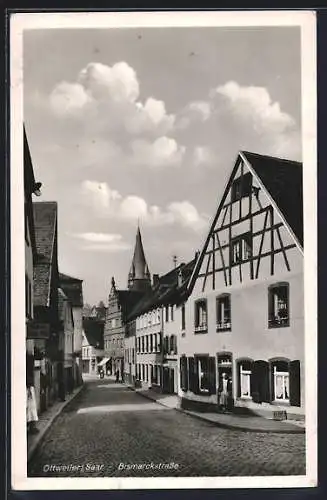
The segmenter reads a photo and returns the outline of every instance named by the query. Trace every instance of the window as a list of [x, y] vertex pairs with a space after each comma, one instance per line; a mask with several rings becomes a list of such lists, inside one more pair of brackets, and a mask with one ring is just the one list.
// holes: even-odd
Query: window
[[251, 173], [248, 172], [242, 176], [237, 178], [233, 181], [231, 195], [231, 201], [234, 202], [242, 198], [243, 197], [248, 196], [251, 194], [252, 184], [252, 177]]
[[181, 328], [183, 332], [185, 329], [185, 305], [183, 304], [181, 308]]
[[282, 327], [289, 326], [289, 287], [288, 283], [282, 283], [276, 285], [270, 286], [268, 290], [268, 305], [269, 309], [268, 326], [271, 327]]
[[167, 336], [165, 336], [164, 341], [164, 354], [168, 354], [169, 352], [169, 337]]
[[142, 364], [142, 381], [146, 380], [145, 379], [145, 366], [146, 365]]
[[141, 341], [142, 343], [141, 352], [144, 353], [144, 336], [142, 336], [142, 340]]
[[135, 350], [136, 349], [132, 348], [132, 362], [134, 365], [135, 361]]
[[216, 319], [217, 331], [221, 331], [225, 330], [230, 331], [231, 329], [231, 302], [229, 294], [225, 294], [220, 296], [216, 298], [216, 311], [217, 315]]
[[169, 322], [169, 306], [166, 306], [165, 309], [165, 321], [168, 322]]
[[153, 365], [152, 376], [152, 382], [153, 384], [157, 384], [158, 382], [158, 369], [157, 365]]
[[151, 333], [150, 338], [150, 348], [149, 346], [150, 352], [153, 352], [153, 337]]
[[275, 401], [284, 401], [289, 402], [289, 372], [288, 368], [287, 363], [276, 363], [273, 367], [274, 391]]
[[145, 381], [148, 382], [148, 364], [146, 364], [145, 367]]
[[201, 332], [206, 332], [207, 330], [207, 300], [203, 299], [198, 301], [195, 304], [195, 331], [196, 333]]
[[154, 334], [154, 349], [156, 353], [158, 350], [158, 341], [157, 334]]
[[249, 259], [252, 255], [252, 238], [250, 233], [246, 233], [232, 239], [231, 244], [231, 255], [230, 253], [231, 264], [235, 264], [240, 263]]
[[174, 307], [172, 304], [170, 308], [171, 310], [171, 321], [174, 321]]
[[146, 335], [146, 351], [148, 354], [149, 350], [149, 337], [150, 336]]
[[197, 358], [198, 368], [199, 386], [199, 390], [202, 392], [209, 392], [209, 357], [199, 357], [201, 358]]
[[161, 317], [161, 313], [160, 309], [158, 309], [156, 314], [157, 316], [157, 324], [160, 324]]

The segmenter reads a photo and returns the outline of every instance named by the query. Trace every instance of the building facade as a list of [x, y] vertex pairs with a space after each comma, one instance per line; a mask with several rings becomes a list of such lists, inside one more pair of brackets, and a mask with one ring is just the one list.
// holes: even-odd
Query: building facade
[[83, 375], [97, 375], [99, 370], [98, 365], [103, 359], [104, 355], [104, 346], [103, 342], [104, 334], [104, 320], [96, 318], [83, 318], [82, 356], [82, 371]]
[[184, 407], [219, 408], [219, 397], [223, 387], [223, 379], [229, 379], [229, 393], [231, 405], [236, 409], [257, 413], [282, 411], [299, 416], [304, 414], [304, 325], [302, 183], [302, 164], [246, 152], [241, 152], [232, 171], [218, 209], [189, 284], [189, 296], [186, 306], [186, 328], [178, 346], [180, 361], [180, 380], [179, 393]]
[[74, 326], [72, 306], [67, 296], [66, 296], [60, 287], [58, 290], [58, 305], [60, 326], [63, 332], [64, 340], [64, 375], [65, 393], [71, 393], [74, 387]]
[[37, 253], [34, 265], [33, 281], [34, 303], [34, 318], [30, 326], [30, 336], [34, 338], [34, 348], [35, 366], [38, 372], [36, 382], [40, 398], [38, 402], [40, 411], [44, 410], [58, 398], [64, 398], [64, 333], [60, 326], [58, 304], [59, 275], [58, 270], [58, 257], [57, 202], [38, 202], [33, 204], [36, 246]]
[[[111, 287], [108, 299], [108, 305], [106, 313], [105, 329], [104, 334], [104, 345], [105, 355], [108, 360], [106, 367], [107, 371], [112, 374], [118, 373], [120, 378], [123, 379], [126, 373], [129, 378], [135, 376], [135, 371], [132, 370], [133, 358], [135, 361], [135, 343], [131, 334], [133, 329], [130, 325], [128, 339], [125, 346], [125, 336], [126, 332], [127, 316], [134, 306], [146, 292], [147, 290], [151, 289], [151, 279], [149, 269], [145, 257], [140, 229], [138, 226], [133, 257], [128, 277], [128, 290], [120, 290], [117, 287], [113, 276], [111, 283]], [[125, 358], [125, 352], [127, 356], [128, 362]]]
[[82, 326], [83, 314], [83, 280], [61, 273], [59, 273], [60, 286], [63, 292], [69, 301], [72, 311], [74, 332], [73, 333], [73, 381], [75, 386], [82, 384], [82, 367], [81, 369], [82, 353], [83, 325]]

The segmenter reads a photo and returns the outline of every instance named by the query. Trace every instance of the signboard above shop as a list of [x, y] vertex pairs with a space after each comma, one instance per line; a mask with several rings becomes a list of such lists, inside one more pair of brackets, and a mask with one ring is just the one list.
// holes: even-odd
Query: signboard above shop
[[49, 324], [32, 321], [27, 324], [27, 339], [48, 339], [50, 335], [50, 328]]

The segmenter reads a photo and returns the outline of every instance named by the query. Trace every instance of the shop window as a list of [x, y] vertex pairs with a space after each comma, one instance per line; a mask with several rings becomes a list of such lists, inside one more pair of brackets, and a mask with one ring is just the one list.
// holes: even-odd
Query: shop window
[[275, 327], [285, 327], [289, 326], [289, 283], [281, 283], [274, 285], [270, 286], [268, 290], [268, 303], [269, 311], [268, 326], [272, 328]]
[[195, 304], [195, 333], [200, 333], [207, 332], [207, 303], [206, 299], [200, 299], [202, 300], [198, 300]]
[[246, 261], [252, 257], [252, 237], [250, 233], [245, 233], [232, 239], [231, 244], [231, 252], [230, 256], [231, 264], [237, 264]]
[[249, 196], [251, 193], [252, 181], [252, 176], [250, 172], [249, 172], [239, 177], [234, 180], [232, 184], [231, 197], [231, 201], [234, 202], [242, 198], [242, 197]]
[[220, 296], [216, 300], [216, 311], [217, 315], [216, 319], [217, 331], [231, 331], [231, 298], [230, 294], [225, 294]]

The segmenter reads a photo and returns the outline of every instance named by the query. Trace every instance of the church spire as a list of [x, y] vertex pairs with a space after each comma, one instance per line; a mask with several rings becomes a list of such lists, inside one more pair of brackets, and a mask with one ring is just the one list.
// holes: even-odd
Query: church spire
[[146, 260], [143, 247], [141, 234], [139, 225], [139, 221], [138, 224], [133, 258], [130, 270], [128, 277], [128, 288], [135, 290], [145, 290], [151, 286], [151, 278], [148, 266]]

